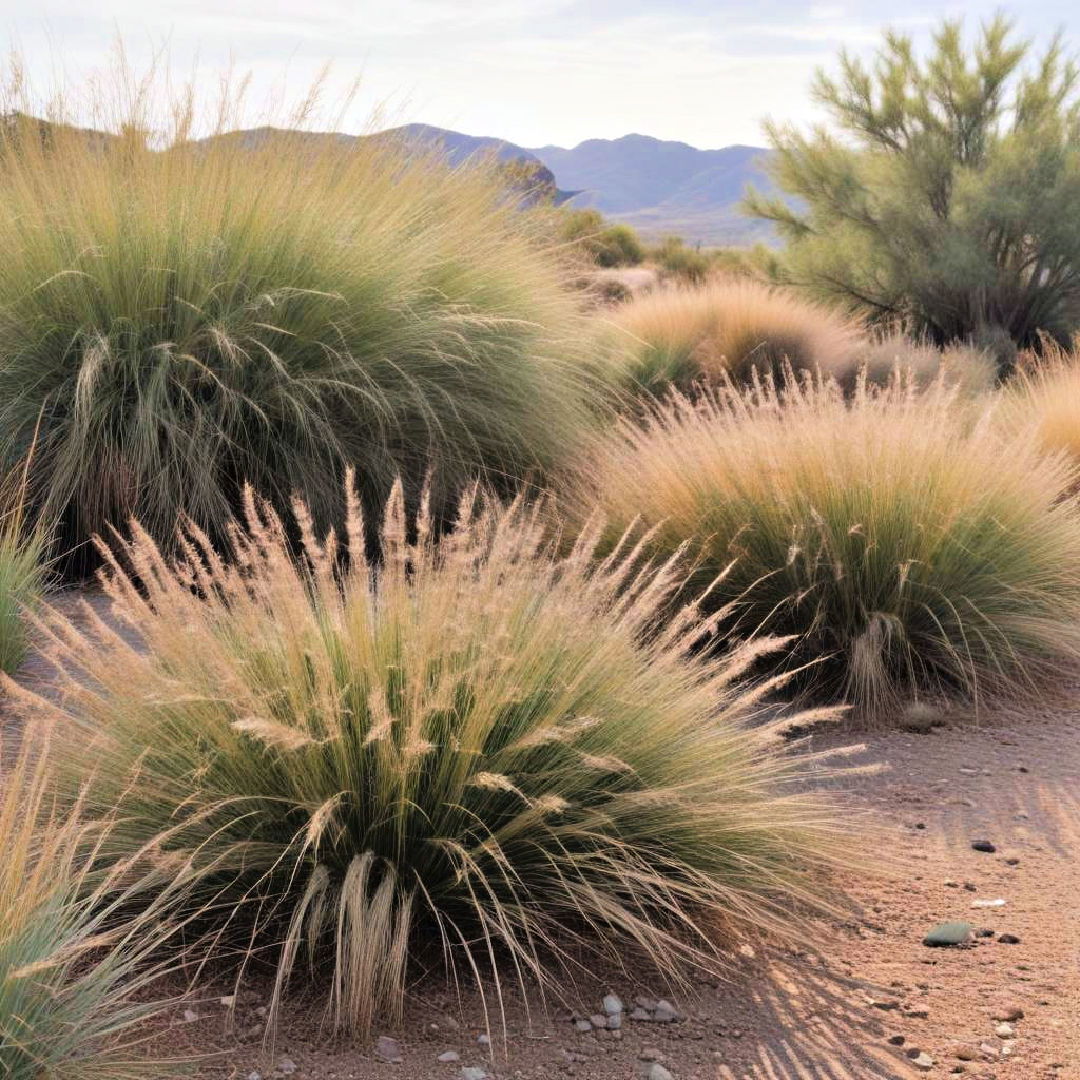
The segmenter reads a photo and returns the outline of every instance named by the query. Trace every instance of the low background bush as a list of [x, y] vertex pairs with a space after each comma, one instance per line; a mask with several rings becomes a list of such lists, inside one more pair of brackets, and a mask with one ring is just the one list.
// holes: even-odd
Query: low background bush
[[45, 621], [66, 647], [57, 652], [64, 703], [38, 705], [62, 715], [66, 737], [52, 753], [66, 790], [92, 810], [118, 807], [112, 846], [122, 852], [148, 845], [204, 867], [220, 901], [221, 923], [266, 958], [280, 942], [277, 1002], [308, 952], [328, 971], [335, 1022], [362, 1030], [399, 1010], [410, 960], [419, 955], [492, 978], [541, 978], [591, 949], [623, 962], [643, 954], [676, 979], [681, 960], [715, 968], [721, 931], [762, 930], [783, 938], [807, 911], [827, 903], [818, 872], [851, 850], [848, 828], [827, 798], [800, 788], [800, 762], [781, 751], [777, 724], [747, 728], [759, 695], [732, 684], [767, 642], [722, 658], [687, 656], [704, 627], [692, 609], [661, 631], [656, 616], [682, 578], [677, 566], [643, 567], [632, 549], [595, 564], [589, 532], [564, 559], [550, 559], [541, 509], [462, 506], [458, 528], [435, 547], [429, 520], [408, 526], [399, 490], [386, 513], [378, 587], [362, 554], [362, 529], [354, 502], [348, 519], [349, 568], [339, 580], [332, 550], [315, 542], [306, 510], [296, 509], [309, 563], [300, 570], [290, 558], [284, 527], [265, 506], [248, 507], [248, 533], [236, 533], [233, 569], [190, 535], [185, 564], [170, 568], [141, 530], [121, 556], [144, 587], [115, 568], [107, 585], [123, 634], [97, 623], [83, 632], [54, 611]]
[[589, 208], [560, 210], [556, 216], [558, 240], [565, 245], [569, 245], [586, 260], [602, 268], [612, 268], [639, 265], [645, 257], [645, 250], [636, 232], [632, 227], [622, 224], [608, 224], [599, 211]]
[[883, 392], [860, 388], [849, 404], [836, 384], [785, 388], [783, 399], [767, 385], [756, 393], [719, 392], [695, 404], [683, 398], [657, 410], [640, 426], [625, 421], [595, 461], [576, 498], [586, 515], [597, 505], [617, 530], [637, 518], [653, 531], [653, 548], [661, 557], [686, 545], [700, 557], [696, 588], [713, 608], [728, 604], [720, 635], [729, 638], [765, 632], [797, 635], [797, 646], [781, 667], [815, 662], [799, 679], [812, 701], [850, 701], [863, 718], [888, 720], [899, 706], [919, 696], [953, 693], [975, 701], [987, 694], [1032, 692], [1080, 655], [1080, 522], [1074, 499], [1062, 497], [1075, 481], [1075, 468], [1060, 457], [1048, 457], [1030, 434], [1003, 438], [992, 419], [939, 383], [923, 393], [896, 383]]

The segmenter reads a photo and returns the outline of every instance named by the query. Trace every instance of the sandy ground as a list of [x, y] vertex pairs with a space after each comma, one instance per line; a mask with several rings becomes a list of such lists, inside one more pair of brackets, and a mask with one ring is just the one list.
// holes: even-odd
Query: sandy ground
[[[461, 1080], [466, 1066], [498, 1080], [541, 1080], [566, 1076], [612, 1080], [636, 1078], [693, 1080], [870, 1080], [958, 1074], [982, 1080], [1080, 1080], [1080, 711], [1046, 711], [933, 729], [927, 734], [816, 735], [817, 746], [862, 740], [868, 745], [856, 761], [884, 763], [886, 772], [850, 779], [852, 805], [880, 830], [865, 873], [842, 883], [855, 913], [845, 925], [821, 926], [819, 935], [798, 950], [774, 950], [758, 942], [724, 984], [699, 984], [693, 992], [673, 995], [655, 981], [613, 972], [568, 989], [565, 1003], [508, 997], [503, 1025], [495, 996], [467, 989], [459, 996], [440, 979], [414, 986], [403, 1027], [384, 1034], [395, 1039], [399, 1062], [381, 1060], [372, 1046], [335, 1043], [322, 1028], [318, 1003], [294, 1002], [272, 1050], [262, 1043], [266, 988], [255, 980], [229, 1005], [230, 985], [207, 989], [169, 1012], [165, 1041], [171, 1050], [208, 1054], [195, 1072], [200, 1078], [358, 1080]], [[573, 1020], [598, 1013], [605, 993], [616, 993], [630, 1009], [636, 997], [669, 998], [682, 1017], [671, 1024], [626, 1020], [620, 1032], [578, 1033]], [[960, 948], [929, 949], [921, 941], [931, 925], [961, 919], [994, 933]], [[48, 676], [31, 662], [25, 677], [34, 682]], [[991, 840], [994, 853], [973, 851], [974, 840]], [[1010, 1009], [1023, 1017], [999, 1027]], [[998, 899], [1003, 906], [981, 908], [972, 904]]]

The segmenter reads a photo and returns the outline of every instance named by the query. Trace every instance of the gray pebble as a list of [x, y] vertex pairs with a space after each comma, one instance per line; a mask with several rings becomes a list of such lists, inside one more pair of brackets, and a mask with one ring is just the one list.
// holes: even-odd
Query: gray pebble
[[455, 1063], [460, 1060], [460, 1056], [458, 1052], [451, 1050], [439, 1055], [437, 1060], [441, 1063]]
[[610, 1016], [615, 1016], [621, 1014], [624, 1009], [623, 1003], [619, 997], [613, 994], [608, 994], [603, 999], [602, 1006], [604, 1013]]
[[376, 1042], [375, 1051], [376, 1056], [383, 1061], [396, 1064], [402, 1062], [402, 1056], [400, 1044], [396, 1039], [385, 1036], [379, 1036]]
[[653, 1015], [653, 1021], [660, 1023], [669, 1023], [675, 1021], [679, 1016], [678, 1012], [671, 1003], [665, 1000], [660, 1000], [657, 1005]]

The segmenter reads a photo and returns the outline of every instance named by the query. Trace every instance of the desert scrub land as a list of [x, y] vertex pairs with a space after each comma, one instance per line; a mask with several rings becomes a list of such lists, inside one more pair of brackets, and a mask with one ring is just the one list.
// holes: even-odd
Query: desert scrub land
[[[945, 23], [927, 69], [891, 34], [875, 74], [845, 60], [846, 87], [914, 113], [886, 138], [835, 82], [818, 88], [860, 138], [838, 152], [777, 128], [779, 178], [805, 200], [805, 216], [751, 199], [793, 234], [782, 252], [707, 258], [670, 240], [649, 256], [627, 229], [565, 212], [516, 187], [485, 157], [457, 164], [403, 142], [319, 136], [318, 89], [278, 124], [239, 134], [234, 89], [213, 100], [151, 81], [94, 97], [89, 117], [14, 82], [0, 141], [0, 647], [1, 685], [0, 1074], [17, 1078], [386, 1077], [788, 1080], [966, 1074], [981, 1079], [1077, 1076], [1075, 931], [1060, 907], [1076, 890], [1080, 548], [1075, 412], [1080, 314], [1065, 270], [1030, 275], [1066, 244], [985, 218], [1021, 154], [1040, 149], [1062, 192], [1079, 179], [1075, 140], [1077, 71], [1053, 44], [1031, 80], [999, 19], [966, 55], [958, 27]], [[919, 195], [964, 257], [945, 287], [873, 247], [872, 215], [884, 204], [902, 225]], [[603, 306], [577, 288], [584, 258], [609, 270], [651, 256], [664, 268], [652, 293]], [[961, 147], [962, 200], [910, 180], [931, 156], [939, 179]], [[855, 219], [810, 198], [832, 177], [863, 200]], [[1033, 126], [1020, 132], [1003, 121], [1007, 87]]]

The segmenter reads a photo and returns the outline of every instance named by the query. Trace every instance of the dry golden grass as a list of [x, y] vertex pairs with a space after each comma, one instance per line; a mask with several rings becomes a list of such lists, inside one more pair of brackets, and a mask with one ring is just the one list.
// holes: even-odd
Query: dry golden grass
[[697, 382], [717, 383], [727, 376], [739, 382], [749, 380], [753, 370], [780, 374], [785, 363], [797, 370], [820, 370], [826, 374], [848, 371], [866, 341], [861, 324], [828, 308], [759, 282], [733, 279], [716, 281], [697, 288], [673, 289], [645, 296], [619, 308], [612, 320], [630, 339], [627, 379], [632, 383], [654, 392], [663, 392], [670, 383], [688, 393]]
[[785, 664], [815, 662], [799, 681], [813, 700], [850, 701], [864, 718], [889, 720], [904, 703], [928, 694], [953, 693], [977, 701], [986, 694], [1037, 692], [1041, 680], [1080, 659], [1080, 516], [1073, 500], [1061, 497], [1075, 480], [1075, 466], [1046, 454], [1030, 433], [1004, 437], [988, 407], [939, 382], [924, 391], [896, 380], [884, 391], [861, 384], [850, 402], [834, 382], [802, 386], [788, 380], [782, 399], [768, 384], [751, 393], [725, 390], [694, 403], [682, 398], [654, 411], [640, 426], [625, 420], [597, 457], [571, 501], [587, 516], [597, 504], [616, 532], [638, 518], [653, 531], [653, 550], [662, 556], [688, 544], [700, 557], [697, 587], [712, 607], [731, 605], [720, 629], [726, 637], [762, 632], [796, 635], [798, 645]]
[[990, 352], [970, 346], [955, 345], [941, 349], [929, 343], [914, 341], [901, 334], [892, 334], [869, 343], [857, 352], [848, 368], [832, 370], [831, 374], [850, 394], [861, 377], [871, 384], [884, 387], [895, 377], [917, 387], [928, 387], [939, 381], [957, 388], [962, 395], [967, 396], [989, 393], [994, 389], [998, 376], [997, 364]]
[[106, 587], [121, 632], [86, 610], [86, 631], [55, 611], [41, 621], [60, 675], [61, 704], [31, 699], [66, 731], [53, 753], [65, 789], [97, 812], [117, 814], [112, 846], [122, 853], [152, 845], [164, 859], [196, 864], [221, 914], [208, 945], [220, 947], [233, 931], [265, 960], [280, 946], [274, 1010], [311, 961], [326, 977], [333, 1024], [361, 1030], [399, 1013], [410, 962], [419, 951], [478, 981], [497, 1011], [504, 980], [534, 977], [553, 988], [593, 951], [627, 964], [650, 958], [665, 976], [678, 980], [683, 963], [719, 970], [727, 933], [740, 929], [782, 938], [801, 926], [802, 914], [829, 906], [822, 870], [852, 855], [851, 825], [828, 796], [805, 791], [806, 763], [786, 750], [780, 732], [803, 717], [752, 726], [766, 688], [740, 683], [748, 665], [782, 643], [763, 640], [722, 655], [694, 656], [691, 647], [711, 625], [693, 608], [657, 625], [685, 573], [674, 560], [646, 566], [631, 539], [601, 562], [592, 557], [599, 530], [587, 527], [569, 555], [552, 557], [543, 508], [466, 500], [455, 530], [436, 545], [428, 516], [408, 522], [399, 487], [390, 501], [380, 539], [383, 563], [368, 563], [357, 499], [349, 493], [347, 567], [337, 540], [317, 541], [302, 503], [294, 510], [307, 561], [292, 560], [285, 526], [266, 505], [249, 498], [245, 526], [235, 528], [228, 562], [189, 528], [182, 563], [169, 564], [141, 528], [111, 561]]
[[1066, 454], [1073, 462], [1080, 462], [1080, 365], [1075, 354], [1047, 346], [1047, 354], [1034, 365], [1020, 369], [1003, 391], [1000, 412], [1002, 423], [1010, 431], [1030, 431], [1047, 452]]

